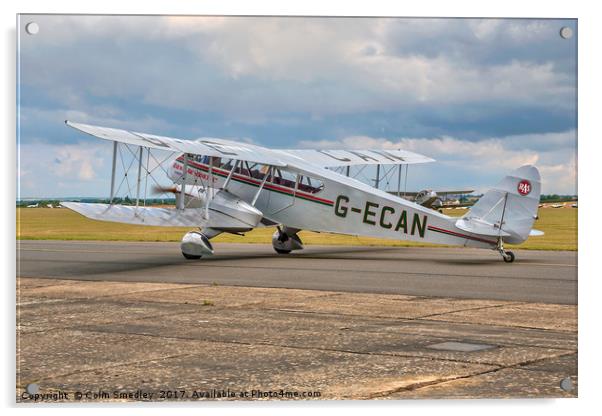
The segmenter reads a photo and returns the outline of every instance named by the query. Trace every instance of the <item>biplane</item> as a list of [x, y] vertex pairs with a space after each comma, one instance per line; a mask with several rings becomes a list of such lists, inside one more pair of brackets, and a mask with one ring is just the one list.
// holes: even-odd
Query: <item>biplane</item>
[[[540, 175], [536, 167], [528, 165], [518, 168], [487, 192], [461, 217], [450, 217], [430, 208], [408, 200], [349, 176], [349, 168], [353, 166], [398, 166], [425, 163], [435, 160], [417, 153], [401, 150], [345, 150], [271, 149], [247, 143], [214, 138], [187, 140], [65, 121], [67, 125], [95, 137], [113, 142], [112, 169], [109, 200], [107, 204], [95, 203], [63, 202], [62, 205], [94, 220], [157, 226], [182, 226], [195, 228], [183, 236], [180, 248], [185, 259], [196, 259], [215, 253], [210, 240], [221, 233], [242, 234], [258, 227], [275, 227], [272, 244], [276, 253], [284, 255], [304, 248], [298, 232], [302, 230], [480, 248], [497, 250], [505, 262], [514, 262], [515, 255], [504, 248], [504, 243], [517, 244], [524, 242], [529, 236], [543, 233], [531, 229], [537, 213], [540, 196]], [[152, 192], [165, 193], [175, 197], [175, 206], [146, 206], [150, 178]], [[122, 204], [116, 196], [123, 186], [132, 197], [129, 204]], [[166, 185], [155, 177], [159, 170], [171, 183]], [[117, 171], [124, 174], [118, 183]]]

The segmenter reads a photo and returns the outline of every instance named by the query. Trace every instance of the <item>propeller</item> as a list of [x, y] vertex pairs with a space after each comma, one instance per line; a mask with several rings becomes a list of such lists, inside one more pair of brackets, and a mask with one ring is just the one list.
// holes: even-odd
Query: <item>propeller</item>
[[[162, 194], [166, 193], [169, 194], [173, 194], [176, 198], [176, 205], [179, 206], [181, 198], [181, 189], [177, 189], [179, 188], [174, 185], [168, 186], [157, 185], [157, 184], [152, 187], [152, 192], [156, 194]], [[191, 193], [187, 187], [185, 194], [185, 198], [184, 203], [185, 207], [197, 207], [201, 206], [204, 202], [203, 195]], [[208, 217], [208, 213], [204, 214]]]
[[170, 186], [154, 185], [152, 188], [152, 192], [155, 194], [170, 193], [175, 193], [173, 194], [179, 193], [179, 192], [176, 186], [172, 185]]

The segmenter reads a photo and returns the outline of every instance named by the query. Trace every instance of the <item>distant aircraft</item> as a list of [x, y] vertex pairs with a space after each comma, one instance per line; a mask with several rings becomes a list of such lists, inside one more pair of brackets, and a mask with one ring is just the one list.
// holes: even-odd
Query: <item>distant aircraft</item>
[[390, 194], [396, 195], [414, 202], [425, 207], [437, 210], [448, 208], [464, 207], [474, 205], [471, 203], [462, 203], [456, 199], [452, 200], [447, 200], [446, 197], [450, 195], [467, 195], [475, 191], [469, 189], [463, 190], [457, 190], [435, 191], [430, 189], [426, 189], [418, 192], [389, 191]]
[[33, 204], [27, 205], [27, 208], [37, 208], [39, 205], [39, 203], [35, 203], [37, 204]]
[[[272, 238], [273, 249], [281, 255], [304, 248], [298, 232], [303, 229], [316, 231], [482, 248], [497, 250], [505, 262], [514, 262], [514, 253], [504, 249], [504, 243], [520, 244], [530, 236], [543, 234], [531, 229], [536, 216], [540, 195], [540, 174], [536, 167], [527, 165], [515, 170], [480, 198], [463, 217], [453, 218], [328, 169], [339, 166], [368, 165], [398, 165], [433, 162], [429, 157], [402, 150], [277, 150], [244, 143], [214, 138], [203, 138], [191, 141], [122, 130], [75, 123], [66, 121], [67, 125], [96, 137], [113, 142], [113, 154], [110, 204], [67, 202], [61, 204], [92, 219], [144, 225], [200, 227], [185, 234], [181, 243], [182, 254], [188, 259], [197, 259], [215, 252], [209, 240], [223, 232], [239, 234], [257, 227], [277, 226]], [[155, 184], [156, 191], [173, 193], [176, 197], [176, 208], [145, 207], [146, 184], [149, 178], [154, 181], [153, 171], [164, 164], [152, 152], [158, 150], [179, 154], [165, 172], [174, 184], [167, 186]], [[116, 177], [116, 163], [123, 164], [122, 151], [131, 153], [136, 175], [127, 175], [128, 167], [120, 184], [134, 178], [135, 206], [114, 204]]]
[[571, 207], [574, 208], [578, 208], [578, 203], [575, 203], [571, 204]]
[[565, 207], [565, 204], [552, 204], [551, 207], [554, 208], [561, 208]]

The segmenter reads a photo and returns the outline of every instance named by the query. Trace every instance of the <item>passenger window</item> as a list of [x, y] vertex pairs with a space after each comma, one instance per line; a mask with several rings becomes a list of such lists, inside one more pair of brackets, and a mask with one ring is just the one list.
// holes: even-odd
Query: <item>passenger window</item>
[[[314, 194], [320, 192], [323, 188], [323, 183], [317, 179], [304, 176], [299, 176], [299, 183], [297, 186], [297, 190], [303, 192], [310, 193]], [[275, 169], [273, 177], [271, 181], [275, 184], [289, 188], [294, 189], [295, 187], [295, 183], [297, 179], [297, 175], [287, 171], [283, 171], [279, 169]]]
[[276, 168], [273, 176], [272, 181], [275, 184], [291, 188], [295, 188], [296, 175], [290, 172], [281, 170]]
[[231, 159], [222, 159], [221, 165], [219, 167], [222, 169], [229, 171], [232, 169], [234, 161]]
[[301, 191], [314, 194], [322, 191], [324, 187], [323, 182], [317, 179], [304, 176], [300, 176], [300, 182], [298, 188]]

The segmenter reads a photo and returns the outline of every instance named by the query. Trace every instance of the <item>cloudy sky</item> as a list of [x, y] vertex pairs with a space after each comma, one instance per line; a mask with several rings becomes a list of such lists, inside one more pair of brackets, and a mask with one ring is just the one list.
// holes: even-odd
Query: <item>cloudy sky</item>
[[[244, 140], [273, 148], [405, 148], [435, 158], [438, 162], [409, 168], [408, 189], [473, 187], [481, 191], [499, 180], [505, 173], [526, 163], [537, 164], [543, 176], [543, 193], [576, 194], [576, 20], [551, 20], [323, 18], [22, 16], [20, 24], [20, 156], [19, 177], [21, 197], [108, 196], [111, 158], [110, 145], [65, 127], [64, 119], [182, 138], [209, 136]], [[40, 25], [36, 36], [26, 34], [23, 27], [32, 20]], [[567, 40], [558, 35], [562, 26], [572, 27], [574, 36]]]

